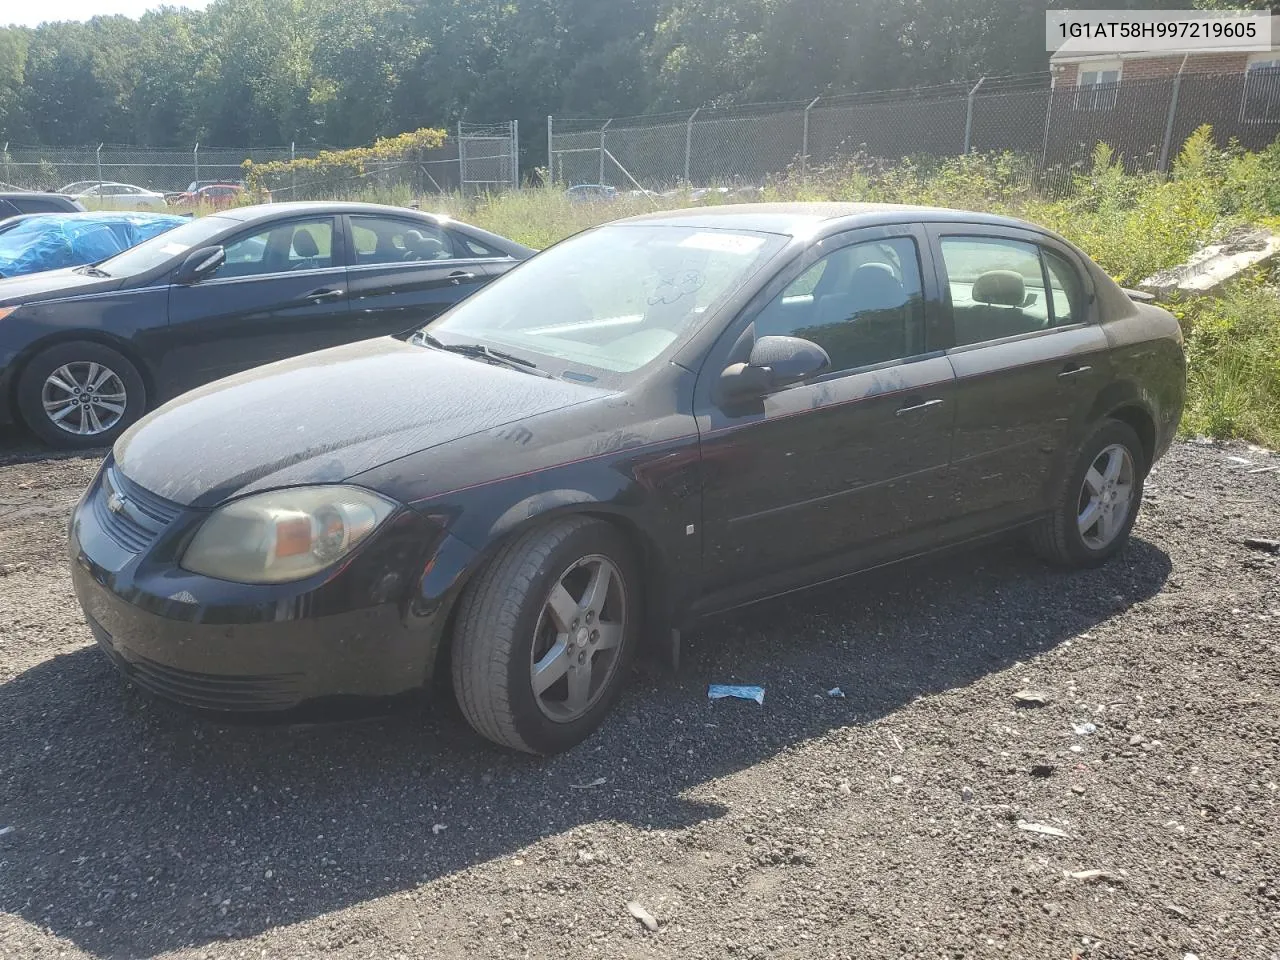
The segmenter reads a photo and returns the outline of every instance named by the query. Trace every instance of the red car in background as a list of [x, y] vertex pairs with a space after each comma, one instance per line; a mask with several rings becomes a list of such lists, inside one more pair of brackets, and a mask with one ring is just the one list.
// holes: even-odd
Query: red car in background
[[[168, 199], [170, 203], [191, 205], [206, 204], [216, 210], [220, 210], [239, 205], [246, 199], [247, 192], [243, 182], [231, 181], [196, 181], [191, 184], [187, 190]], [[270, 202], [270, 194], [263, 190], [262, 202]]]

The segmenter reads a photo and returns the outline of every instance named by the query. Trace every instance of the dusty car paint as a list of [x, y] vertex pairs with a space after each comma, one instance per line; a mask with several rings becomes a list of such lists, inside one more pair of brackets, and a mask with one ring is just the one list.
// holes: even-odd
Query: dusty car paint
[[[75, 512], [71, 536], [75, 590], [105, 645], [147, 686], [188, 702], [180, 681], [145, 674], [181, 666], [193, 686], [230, 673], [277, 692], [257, 707], [279, 711], [331, 696], [365, 697], [414, 690], [428, 680], [460, 589], [512, 535], [558, 515], [584, 513], [610, 518], [624, 530], [644, 560], [647, 624], [652, 637], [703, 614], [1030, 522], [1044, 514], [1080, 437], [1103, 416], [1133, 423], [1153, 459], [1169, 446], [1181, 408], [1186, 377], [1175, 320], [1156, 308], [1135, 305], [1065, 240], [1022, 223], [960, 212], [862, 206], [759, 206], [651, 216], [716, 227], [734, 223], [787, 232], [794, 238], [763, 272], [633, 383], [619, 390], [572, 384], [389, 341], [349, 346], [259, 369], [190, 394], [146, 418], [121, 439], [107, 467], [173, 504], [155, 545], [131, 556], [106, 531], [101, 474]], [[965, 224], [1054, 246], [1087, 272], [1094, 313], [1081, 324], [955, 350], [939, 281], [927, 272], [924, 296], [931, 348], [919, 357], [786, 387], [754, 403], [727, 405], [715, 400], [714, 381], [736, 355], [754, 312], [803, 269], [814, 246], [905, 229], [924, 240], [929, 230]], [[271, 487], [340, 480], [373, 489], [403, 505], [393, 522], [338, 567], [301, 582], [270, 587], [232, 584], [187, 574], [175, 565], [181, 549], [212, 506], [234, 496]], [[1097, 375], [1058, 378], [1083, 362]], [[315, 659], [299, 652], [314, 641]]]

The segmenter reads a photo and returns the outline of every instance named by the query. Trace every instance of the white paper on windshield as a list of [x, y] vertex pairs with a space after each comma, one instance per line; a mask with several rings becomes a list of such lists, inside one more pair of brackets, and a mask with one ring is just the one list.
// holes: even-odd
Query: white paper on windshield
[[180, 253], [188, 249], [188, 245], [179, 243], [170, 243], [160, 247], [160, 252], [166, 255], [172, 255]]
[[742, 255], [750, 254], [763, 245], [765, 239], [757, 236], [733, 234], [719, 231], [713, 232], [701, 232], [690, 235], [678, 244], [682, 247]]

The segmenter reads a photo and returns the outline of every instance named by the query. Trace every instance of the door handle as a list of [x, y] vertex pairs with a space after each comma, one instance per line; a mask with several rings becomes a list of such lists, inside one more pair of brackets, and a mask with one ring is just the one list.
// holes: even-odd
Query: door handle
[[942, 404], [944, 400], [940, 398], [936, 398], [900, 408], [896, 412], [895, 416], [901, 416], [905, 414], [923, 410]]
[[464, 280], [472, 280], [476, 278], [476, 273], [459, 270], [448, 274], [447, 278], [455, 285]]
[[346, 292], [340, 288], [322, 288], [313, 291], [305, 295], [304, 299], [317, 302], [336, 299], [342, 297]]
[[1092, 367], [1088, 365], [1084, 365], [1068, 364], [1058, 375], [1058, 379], [1065, 379], [1087, 373], [1091, 371]]

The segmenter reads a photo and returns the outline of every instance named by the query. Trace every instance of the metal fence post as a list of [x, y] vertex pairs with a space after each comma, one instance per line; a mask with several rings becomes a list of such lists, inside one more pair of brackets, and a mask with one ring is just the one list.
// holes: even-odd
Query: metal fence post
[[200, 178], [199, 157], [199, 142], [197, 141], [194, 146], [193, 151], [193, 168], [194, 174], [193, 179], [197, 184]]
[[464, 150], [464, 142], [462, 132], [462, 123], [459, 119], [457, 126], [457, 142], [459, 173], [459, 189], [461, 194], [465, 197], [466, 193], [465, 167]]
[[1055, 87], [1051, 85], [1047, 99], [1042, 148], [1041, 167], [1042, 173], [1047, 166], [1047, 156], [1051, 125], [1052, 111], [1055, 94]]
[[554, 155], [554, 121], [552, 115], [547, 115], [547, 185], [550, 186], [555, 184]]
[[101, 152], [103, 148], [103, 144], [101, 142], [96, 149], [95, 153], [96, 163], [97, 178], [100, 194], [103, 181], [102, 172]]
[[602, 127], [600, 133], [599, 156], [599, 171], [597, 183], [603, 184], [605, 177], [606, 139], [606, 132], [609, 126], [613, 122], [613, 118], [609, 118]]
[[805, 109], [803, 115], [802, 138], [802, 144], [800, 160], [801, 166], [801, 177], [803, 181], [807, 176], [809, 149], [810, 113], [813, 108], [819, 101], [821, 96], [814, 98]]
[[1172, 86], [1165, 130], [1157, 169], [1160, 173], [1167, 172], [1179, 97], [1180, 85], [1182, 81], [1182, 74], [1180, 71], [1174, 78]]
[[521, 186], [521, 182], [519, 166], [519, 132], [518, 119], [512, 119], [510, 122], [511, 136], [511, 149], [512, 181], [514, 189], [519, 190]]
[[686, 185], [691, 184], [691, 151], [693, 122], [701, 109], [700, 105], [691, 115], [687, 121], [684, 166], [684, 181]]
[[983, 75], [970, 91], [967, 97], [966, 116], [963, 153], [967, 155], [970, 152], [974, 104], [974, 99], [985, 78]]
[[290, 195], [289, 200], [296, 200], [296, 169], [293, 165], [296, 158], [296, 141], [291, 141], [290, 152], [290, 170], [291, 176]]

